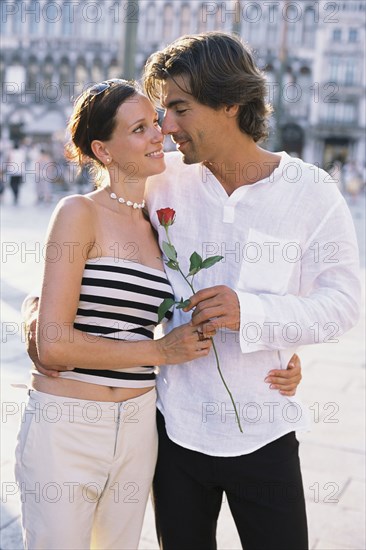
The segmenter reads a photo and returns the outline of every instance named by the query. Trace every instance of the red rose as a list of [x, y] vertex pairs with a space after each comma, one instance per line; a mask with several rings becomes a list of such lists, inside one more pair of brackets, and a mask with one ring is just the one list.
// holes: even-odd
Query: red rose
[[161, 225], [166, 228], [173, 224], [175, 220], [175, 217], [176, 213], [174, 209], [167, 207], [168, 208], [164, 208], [157, 210], [157, 214], [160, 225]]

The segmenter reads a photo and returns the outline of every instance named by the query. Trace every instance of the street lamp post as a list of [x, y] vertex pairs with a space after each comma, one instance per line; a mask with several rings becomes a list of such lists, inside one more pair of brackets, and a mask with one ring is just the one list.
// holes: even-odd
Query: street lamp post
[[[287, 31], [288, 27], [287, 22], [287, 17], [285, 17], [282, 24], [281, 33], [281, 40], [279, 54], [279, 67], [277, 72], [278, 90], [276, 105], [275, 115], [276, 123], [276, 129], [275, 150], [278, 151], [282, 150], [282, 129], [281, 124], [283, 113], [283, 85], [284, 75], [286, 67], [287, 61]], [[285, 2], [285, 12], [287, 13], [288, 2]]]
[[136, 61], [137, 39], [137, 31], [139, 16], [139, 9], [138, 0], [128, 0], [124, 7], [125, 7], [127, 12], [125, 30], [125, 39], [122, 44], [123, 50], [123, 55], [121, 56], [123, 60], [122, 64], [123, 70], [123, 78], [130, 80], [134, 79], [136, 75]]
[[234, 21], [232, 27], [232, 32], [240, 37], [241, 33], [241, 0], [237, 0], [235, 3], [235, 16]]

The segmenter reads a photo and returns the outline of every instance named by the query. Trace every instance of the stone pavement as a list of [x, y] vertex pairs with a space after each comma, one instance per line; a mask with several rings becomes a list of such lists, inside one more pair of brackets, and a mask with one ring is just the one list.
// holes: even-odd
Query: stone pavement
[[[365, 362], [365, 300], [363, 296], [363, 310], [360, 323], [337, 342], [302, 348], [303, 378], [300, 392], [302, 400], [307, 404], [312, 420], [312, 432], [299, 434], [301, 456], [310, 532], [310, 548], [316, 550], [365, 550]], [[1, 465], [2, 493], [0, 527], [1, 537], [0, 550], [22, 549], [19, 515], [20, 509], [13, 473], [13, 457], [16, 434], [22, 406], [26, 399], [26, 390], [15, 386], [27, 384], [29, 364], [19, 328], [20, 320], [19, 307], [25, 295], [37, 286], [41, 270], [42, 240], [52, 207], [48, 206], [34, 206], [31, 190], [22, 190], [23, 196], [18, 208], [10, 206], [10, 199], [6, 195], [1, 217], [3, 249], [8, 253], [2, 260], [2, 380]], [[218, 534], [218, 549], [235, 550], [241, 548], [227, 504], [224, 502], [219, 521]], [[158, 549], [154, 528], [152, 507], [149, 503], [139, 550], [154, 550]], [[360, 198], [351, 206], [362, 250], [362, 265], [365, 266], [364, 247], [364, 199]]]

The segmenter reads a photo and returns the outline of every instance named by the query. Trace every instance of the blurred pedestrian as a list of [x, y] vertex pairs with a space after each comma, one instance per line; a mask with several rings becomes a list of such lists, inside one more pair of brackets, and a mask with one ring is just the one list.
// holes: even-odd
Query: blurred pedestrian
[[51, 162], [51, 158], [45, 149], [42, 148], [36, 161], [37, 165], [36, 190], [37, 194], [37, 203], [45, 202], [47, 203], [51, 201], [51, 183], [47, 175], [47, 166]]
[[332, 164], [329, 170], [329, 173], [336, 184], [338, 188], [341, 192], [343, 191], [342, 170], [342, 165], [340, 161], [339, 160], [335, 160]]
[[13, 150], [11, 150], [8, 157], [7, 168], [8, 175], [10, 176], [10, 187], [12, 191], [13, 195], [13, 204], [16, 205], [18, 204], [19, 195], [19, 191], [20, 187], [23, 182], [23, 175], [25, 167], [26, 159], [26, 155], [24, 150], [20, 148], [19, 144], [15, 143]]
[[51, 161], [51, 157], [43, 147], [40, 151], [36, 161], [37, 169], [36, 183], [37, 203], [43, 203], [41, 202], [49, 203], [52, 197], [51, 188], [51, 184], [49, 179], [47, 175], [47, 167]]
[[1, 163], [0, 170], [0, 204], [2, 203], [2, 199], [5, 188], [4, 177], [4, 173], [2, 164]]
[[5, 188], [5, 181], [4, 164], [3, 160], [5, 155], [4, 155], [3, 151], [0, 150], [0, 204], [2, 203], [2, 199]]
[[92, 180], [89, 168], [88, 166], [83, 166], [81, 170], [78, 173], [76, 177], [75, 183], [77, 188], [77, 192], [80, 194], [83, 194], [88, 192], [92, 190], [90, 189], [91, 185]]
[[362, 182], [360, 169], [358, 168], [357, 163], [353, 160], [348, 160], [343, 167], [343, 174], [346, 192], [350, 195], [353, 201], [355, 201], [362, 187]]

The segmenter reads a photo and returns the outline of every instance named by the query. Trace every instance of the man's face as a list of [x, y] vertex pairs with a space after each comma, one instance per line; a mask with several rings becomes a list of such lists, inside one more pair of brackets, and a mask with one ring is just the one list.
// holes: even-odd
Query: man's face
[[224, 120], [222, 109], [216, 110], [210, 107], [203, 105], [195, 100], [192, 95], [183, 91], [189, 89], [187, 79], [182, 76], [174, 77], [174, 81], [170, 78], [162, 82], [161, 95], [161, 104], [165, 111], [162, 127], [163, 134], [169, 134], [177, 145], [177, 149], [183, 154], [183, 160], [187, 165], [205, 161], [214, 162], [220, 150], [220, 140], [222, 145], [222, 135]]

